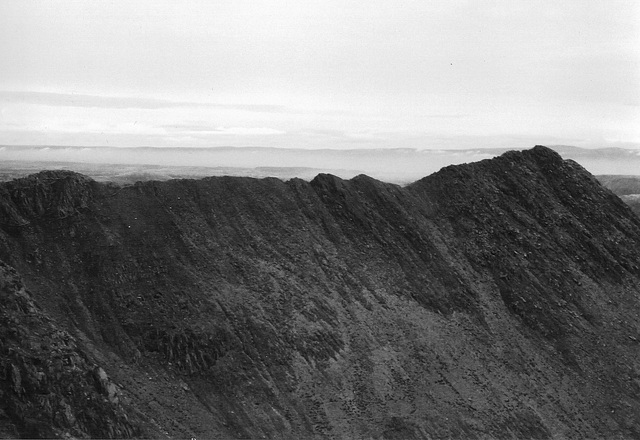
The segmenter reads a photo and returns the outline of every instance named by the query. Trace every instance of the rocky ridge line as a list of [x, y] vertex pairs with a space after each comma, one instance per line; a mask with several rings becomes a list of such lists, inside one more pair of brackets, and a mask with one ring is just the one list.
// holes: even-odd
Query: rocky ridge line
[[575, 162], [565, 160], [548, 148], [538, 147], [521, 153], [511, 152], [492, 160], [446, 168], [404, 188], [361, 176], [347, 181], [323, 174], [311, 181], [237, 178], [145, 182], [119, 189], [88, 181], [73, 173], [0, 185], [0, 257], [19, 270], [40, 306], [74, 337], [88, 359], [97, 360], [119, 390], [145, 436], [203, 437], [456, 438], [516, 437], [529, 438], [640, 437], [640, 345], [640, 218]]

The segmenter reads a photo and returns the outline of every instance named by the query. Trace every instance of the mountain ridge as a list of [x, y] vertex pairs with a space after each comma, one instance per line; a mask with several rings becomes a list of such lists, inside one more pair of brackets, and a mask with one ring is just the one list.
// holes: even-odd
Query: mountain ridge
[[[404, 188], [361, 175], [348, 180], [321, 174], [311, 181], [223, 177], [139, 183], [124, 187], [97, 183], [73, 173], [46, 173], [0, 185], [0, 259], [17, 269], [36, 302], [59, 326], [73, 336], [90, 365], [99, 365], [118, 388], [119, 401], [138, 430], [122, 431], [126, 435], [227, 438], [300, 437], [364, 438], [514, 437], [640, 437], [640, 362], [640, 303], [640, 218], [576, 162], [564, 160], [549, 148], [538, 146], [476, 163], [447, 167]], [[47, 422], [61, 433], [87, 432], [52, 415]], [[20, 413], [3, 409], [19, 434], [26, 433]], [[8, 378], [2, 389], [7, 397], [16, 394]], [[39, 408], [34, 395], [29, 408]], [[69, 402], [71, 415], [80, 410]]]
[[[431, 149], [399, 148], [355, 149], [307, 149], [260, 147], [214, 147], [210, 148], [150, 147], [88, 147], [0, 146], [0, 180], [7, 180], [11, 177], [20, 177], [42, 169], [65, 167], [90, 176], [100, 181], [115, 180], [125, 183], [132, 183], [136, 180], [166, 180], [172, 177], [187, 178], [228, 175], [259, 177], [278, 177], [286, 180], [295, 176], [310, 181], [320, 172], [331, 173], [347, 179], [363, 173], [383, 181], [406, 185], [451, 164], [459, 164], [499, 156], [510, 149], [502, 148]], [[594, 174], [637, 174], [640, 167], [640, 150], [626, 149], [589, 149], [557, 145], [555, 149], [565, 157], [576, 160]]]

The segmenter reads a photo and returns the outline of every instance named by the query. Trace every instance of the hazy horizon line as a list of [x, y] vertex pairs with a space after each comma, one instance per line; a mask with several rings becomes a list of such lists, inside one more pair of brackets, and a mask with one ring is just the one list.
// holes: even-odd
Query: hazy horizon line
[[634, 152], [640, 148], [640, 144], [635, 147], [605, 146], [587, 147], [565, 144], [539, 143], [524, 147], [516, 146], [510, 147], [502, 146], [452, 147], [375, 147], [355, 148], [305, 147], [245, 145], [209, 146], [173, 146], [151, 145], [76, 145], [54, 144], [30, 144], [0, 143], [0, 148], [41, 148], [64, 149], [134, 149], [141, 150], [146, 149], [169, 150], [193, 150], [197, 151], [214, 150], [249, 150], [253, 149], [286, 151], [333, 152], [351, 152], [384, 151], [392, 152], [397, 151], [412, 151], [417, 152], [421, 151], [434, 152], [443, 151], [447, 152], [464, 151], [495, 151], [524, 150], [540, 145], [551, 148], [559, 148], [589, 151], [606, 150], [621, 150]]

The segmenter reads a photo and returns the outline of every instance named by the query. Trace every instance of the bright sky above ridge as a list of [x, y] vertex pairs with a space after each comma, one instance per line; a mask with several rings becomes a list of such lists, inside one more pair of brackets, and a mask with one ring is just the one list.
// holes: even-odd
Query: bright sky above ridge
[[535, 144], [567, 144], [589, 147], [623, 146], [640, 149], [640, 2], [635, 0], [433, 1], [282, 1], [57, 1], [3, 0], [0, 9], [0, 144], [110, 145], [115, 146], [277, 146], [293, 148], [400, 148], [530, 147]]

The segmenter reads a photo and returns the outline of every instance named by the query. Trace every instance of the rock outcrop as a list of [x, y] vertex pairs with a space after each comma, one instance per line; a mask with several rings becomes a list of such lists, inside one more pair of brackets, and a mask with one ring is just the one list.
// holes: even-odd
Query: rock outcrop
[[[3, 332], [23, 332], [2, 347], [2, 393], [29, 410], [15, 412], [8, 403], [2, 408], [0, 429], [29, 436], [117, 436], [237, 438], [488, 438], [619, 438], [640, 437], [640, 220], [624, 203], [575, 162], [566, 161], [550, 149], [539, 146], [522, 153], [510, 152], [491, 160], [446, 168], [404, 188], [361, 176], [346, 181], [330, 175], [319, 175], [311, 181], [222, 177], [142, 183], [120, 188], [99, 184], [74, 173], [44, 173], [0, 185], [0, 258], [20, 272], [34, 299], [9, 309]], [[39, 356], [45, 364], [65, 338], [74, 356], [73, 384], [110, 414], [106, 425], [96, 428], [80, 416], [83, 406], [61, 388], [48, 388], [51, 416], [37, 418], [41, 431], [26, 430], [24, 422], [45, 399], [36, 379], [50, 370], [30, 368]], [[47, 348], [29, 344], [55, 327], [61, 336], [46, 340]], [[27, 294], [22, 285], [3, 290], [17, 298]], [[12, 269], [3, 264], [6, 279], [17, 279]]]
[[[59, 326], [36, 305], [14, 269], [0, 261], [0, 373], [3, 379], [0, 383], [0, 437], [50, 438], [66, 436], [105, 438], [109, 437], [130, 438], [141, 433], [128, 419], [126, 409], [119, 405], [115, 395], [116, 385], [111, 382], [102, 368], [95, 366], [79, 346], [75, 338]], [[102, 373], [96, 381], [92, 370]]]

